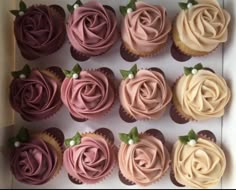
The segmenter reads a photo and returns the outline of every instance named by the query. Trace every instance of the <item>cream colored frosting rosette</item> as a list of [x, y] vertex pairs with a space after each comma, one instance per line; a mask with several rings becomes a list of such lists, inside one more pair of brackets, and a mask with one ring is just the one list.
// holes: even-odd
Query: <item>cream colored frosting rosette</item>
[[190, 6], [186, 9], [181, 11], [176, 18], [173, 35], [175, 43], [185, 54], [190, 54], [194, 56], [199, 56], [207, 54], [217, 48], [219, 44], [227, 41], [228, 37], [228, 27], [231, 18], [229, 13], [226, 10], [222, 9], [220, 5], [217, 0], [197, 0], [195, 5]]
[[212, 118], [216, 118], [220, 117], [224, 115], [225, 106], [227, 105], [229, 101], [231, 96], [231, 92], [224, 78], [208, 70], [202, 69], [194, 73], [193, 75], [191, 72], [188, 76], [184, 75], [178, 79], [175, 85], [174, 90], [174, 97], [173, 101], [175, 106], [179, 113], [187, 119], [192, 120], [204, 120]]
[[220, 181], [225, 171], [226, 165], [226, 160], [225, 155], [221, 148], [216, 144], [212, 141], [201, 138], [197, 138], [196, 141], [192, 139], [186, 144], [185, 144], [179, 140], [175, 144], [173, 148], [172, 157], [172, 167], [174, 172], [175, 178], [180, 184], [193, 188], [199, 188], [204, 189], [216, 186]]

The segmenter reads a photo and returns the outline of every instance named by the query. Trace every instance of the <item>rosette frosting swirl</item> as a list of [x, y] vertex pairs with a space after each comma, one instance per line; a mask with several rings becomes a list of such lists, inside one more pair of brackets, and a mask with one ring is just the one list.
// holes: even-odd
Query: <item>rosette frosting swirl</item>
[[121, 33], [123, 42], [132, 50], [137, 52], [138, 54], [142, 53], [151, 52], [155, 53], [158, 48], [163, 46], [168, 40], [168, 34], [171, 30], [171, 23], [166, 14], [166, 10], [163, 6], [153, 5], [147, 4], [143, 2], [136, 2], [136, 10], [126, 15], [122, 24]]
[[100, 181], [110, 174], [116, 162], [116, 157], [112, 145], [109, 145], [107, 141], [103, 137], [96, 135], [92, 136], [86, 136], [82, 137], [80, 145], [76, 145], [65, 150], [64, 155], [64, 166], [69, 175], [81, 182], [88, 184], [92, 184], [96, 183]]
[[47, 143], [42, 140], [38, 139], [33, 139], [26, 143], [22, 143], [20, 147], [15, 149], [12, 156], [10, 161], [11, 171], [18, 181], [28, 184], [33, 185], [40, 185], [45, 183], [49, 181], [54, 175], [58, 168], [58, 159], [56, 151]]
[[63, 81], [61, 91], [61, 97], [63, 102], [69, 110], [69, 111], [74, 117], [84, 119], [93, 119], [97, 118], [102, 115], [111, 108], [115, 100], [115, 90], [111, 81], [106, 75], [99, 71], [81, 71], [78, 79], [67, 78]]
[[199, 138], [196, 145], [193, 147], [189, 145], [184, 145], [179, 141], [174, 145], [173, 152], [173, 168], [176, 180], [181, 184], [194, 188], [200, 188], [204, 189], [216, 186], [219, 182], [224, 173], [226, 166], [226, 160], [224, 152], [220, 148], [220, 147], [211, 141]]
[[140, 135], [140, 139], [138, 143], [132, 145], [124, 144], [126, 143], [121, 143], [118, 155], [119, 166], [122, 173], [124, 177], [133, 182], [137, 184], [142, 186], [146, 186], [151, 184], [157, 181], [165, 174], [169, 167], [170, 163], [170, 156], [168, 151], [161, 141], [156, 138], [155, 137], [143, 134], [144, 135]]
[[205, 52], [211, 52], [217, 47], [219, 43], [226, 42], [228, 37], [228, 26], [230, 21], [230, 17], [229, 13], [221, 8], [217, 0], [197, 0], [198, 4], [195, 5], [189, 9], [181, 11], [177, 17], [175, 26], [180, 39], [183, 43], [191, 49], [196, 51]]
[[67, 31], [68, 37], [73, 47], [80, 52], [86, 55], [93, 56], [99, 55], [104, 53], [110, 49], [112, 45], [116, 42], [118, 38], [117, 21], [115, 13], [110, 9], [105, 7], [101, 4], [95, 1], [91, 1], [82, 5], [82, 6], [74, 10], [73, 14], [69, 18], [67, 26]]
[[60, 98], [60, 92], [61, 82], [57, 79], [52, 78], [51, 73], [42, 71], [36, 69], [31, 71], [31, 73], [28, 78], [24, 79], [17, 78], [13, 80], [10, 86], [10, 102], [15, 111], [19, 113], [25, 120], [30, 121], [35, 121], [44, 119], [51, 116], [59, 110], [62, 105], [62, 102]]
[[160, 118], [165, 111], [168, 104], [171, 100], [172, 96], [171, 88], [167, 84], [163, 75], [156, 71], [144, 70], [139, 70], [133, 79], [126, 79], [121, 82], [119, 90], [119, 95], [121, 104], [125, 111], [135, 118], [138, 119], [156, 119]]
[[27, 9], [23, 16], [17, 16], [14, 23], [14, 28], [16, 40], [20, 50], [23, 56], [27, 59], [36, 59], [42, 56], [45, 56], [53, 53], [59, 49], [64, 43], [66, 35], [66, 29], [63, 16], [53, 8], [45, 5], [41, 5], [37, 6], [32, 6]]
[[177, 101], [182, 112], [188, 117], [190, 117], [195, 120], [204, 120], [206, 119], [220, 117], [224, 115], [224, 109], [230, 99], [231, 95], [230, 89], [228, 87], [226, 82], [223, 77], [219, 76], [212, 72], [207, 70], [200, 70], [197, 74], [193, 75], [183, 76], [179, 79], [174, 89], [175, 93], [175, 97]]

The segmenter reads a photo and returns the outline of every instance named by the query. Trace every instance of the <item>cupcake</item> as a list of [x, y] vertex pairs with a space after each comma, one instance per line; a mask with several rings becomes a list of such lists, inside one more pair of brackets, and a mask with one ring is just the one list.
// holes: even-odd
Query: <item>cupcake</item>
[[16, 41], [22, 55], [25, 59], [32, 60], [36, 59], [40, 57], [49, 55], [55, 52], [61, 48], [65, 41], [66, 35], [65, 18], [65, 14], [64, 9], [57, 5], [45, 6], [47, 5], [35, 5], [27, 7], [25, 3], [21, 0], [20, 3], [20, 10], [13, 10], [10, 12], [16, 16], [14, 23], [14, 30]]
[[120, 115], [123, 120], [127, 122], [133, 122], [137, 120], [143, 120], [158, 119], [165, 113], [167, 105], [169, 104], [172, 98], [172, 93], [171, 89], [167, 83], [164, 74], [161, 70], [157, 68], [153, 68], [141, 70], [137, 70], [137, 65], [135, 65], [129, 70], [122, 70], [120, 71], [123, 77], [123, 79], [120, 84], [119, 91], [119, 95], [121, 106], [120, 111]]
[[141, 57], [152, 56], [158, 53], [161, 49], [167, 45], [168, 37], [171, 30], [171, 23], [167, 16], [166, 10], [163, 6], [157, 5], [153, 5], [142, 2], [138, 2], [131, 0], [127, 6], [121, 6], [120, 9], [121, 14], [124, 16], [121, 27], [121, 36], [123, 43], [124, 48], [129, 52], [137, 56]]
[[173, 105], [171, 109], [171, 116], [174, 121], [178, 123], [185, 123], [192, 120], [200, 121], [209, 119], [214, 118], [223, 117], [225, 108], [229, 101], [231, 96], [230, 90], [224, 78], [214, 73], [211, 69], [203, 68], [202, 64], [198, 64], [193, 67], [185, 67], [184, 75], [181, 76], [176, 82], [173, 89]]
[[63, 104], [60, 98], [60, 92], [61, 84], [64, 78], [64, 75], [60, 68], [56, 67], [50, 67], [46, 69], [33, 69], [31, 70], [29, 66], [25, 65], [23, 69], [19, 71], [12, 72], [13, 79], [10, 85], [10, 102], [13, 109], [20, 114], [23, 119], [27, 121], [38, 121], [50, 117], [56, 113], [60, 109]]
[[106, 114], [110, 110], [114, 103], [116, 98], [116, 93], [114, 79], [114, 74], [110, 69], [106, 68], [101, 68], [94, 70], [86, 71], [81, 69], [78, 63], [71, 71], [65, 70], [64, 72], [66, 76], [62, 84], [61, 91], [61, 98], [64, 104], [68, 109], [73, 119], [79, 121], [83, 121], [97, 119]]
[[87, 3], [83, 4], [78, 0], [72, 5], [67, 5], [68, 9], [71, 13], [68, 20], [67, 27], [67, 34], [70, 42], [72, 46], [71, 49], [71, 53], [74, 58], [79, 61], [84, 61], [88, 59], [92, 56], [97, 56], [106, 53], [115, 43], [118, 39], [118, 34], [117, 21], [116, 14], [112, 7], [106, 5], [102, 5], [102, 4], [96, 1], [91, 1]]
[[197, 134], [192, 130], [185, 136], [181, 136], [175, 144], [173, 148], [172, 157], [172, 167], [175, 179], [178, 183], [190, 188], [205, 189], [211, 188], [217, 185], [220, 181], [225, 171], [226, 167], [226, 160], [225, 155], [222, 149], [215, 143], [211, 137], [213, 133], [205, 133], [208, 131], [203, 131]]
[[93, 133], [87, 133], [83, 134], [77, 133], [74, 137], [70, 138], [65, 141], [66, 149], [64, 153], [63, 159], [63, 163], [64, 167], [68, 174], [69, 178], [73, 183], [78, 184], [94, 184], [99, 182], [103, 180], [108, 177], [111, 173], [117, 161], [117, 150], [114, 144], [114, 137], [111, 131], [107, 129], [103, 128], [98, 130]]
[[29, 134], [29, 131], [25, 128], [21, 128], [18, 134], [14, 138], [9, 139], [9, 143], [12, 148], [10, 159], [10, 167], [11, 171], [14, 176], [19, 182], [24, 183], [30, 185], [41, 185], [46, 183], [59, 173], [62, 165], [63, 147], [62, 147], [64, 139], [63, 133], [59, 129], [55, 128], [51, 128], [41, 133]]
[[188, 3], [179, 3], [182, 10], [177, 16], [173, 25], [173, 40], [176, 47], [184, 54], [192, 56], [201, 56], [209, 54], [219, 46], [219, 44], [226, 42], [228, 38], [228, 27], [230, 20], [230, 15], [226, 10], [222, 9], [217, 0], [188, 0]]
[[164, 138], [161, 132], [155, 129], [149, 130], [144, 133], [139, 134], [137, 128], [135, 127], [127, 134], [121, 133], [119, 135], [122, 142], [119, 148], [118, 157], [119, 166], [122, 178], [122, 182], [126, 181], [130, 183], [136, 184], [142, 186], [147, 186], [152, 184], [160, 180], [162, 176], [166, 173], [169, 168], [170, 164], [170, 156], [168, 151], [164, 144], [165, 144]]

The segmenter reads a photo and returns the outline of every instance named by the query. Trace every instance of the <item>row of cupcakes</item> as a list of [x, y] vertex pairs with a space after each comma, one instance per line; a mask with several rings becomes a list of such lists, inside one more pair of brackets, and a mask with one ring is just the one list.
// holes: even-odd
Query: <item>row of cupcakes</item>
[[189, 0], [185, 3], [178, 3], [182, 9], [173, 22], [173, 27], [164, 7], [159, 5], [154, 5], [143, 2], [139, 2], [132, 0], [125, 6], [120, 6], [120, 11], [123, 16], [120, 32], [119, 29], [116, 14], [113, 8], [107, 5], [103, 5], [96, 1], [91, 1], [83, 4], [80, 0], [78, 0], [72, 5], [67, 5], [68, 10], [71, 12], [66, 25], [65, 23], [66, 15], [63, 9], [57, 5], [45, 6], [47, 5], [34, 5], [29, 7], [21, 0], [20, 3], [20, 9], [10, 11], [16, 16], [14, 24], [15, 37], [22, 56], [29, 60], [33, 60], [53, 53], [60, 49], [64, 43], [67, 35], [71, 44], [71, 53], [73, 57], [79, 61], [83, 61], [87, 60], [92, 56], [97, 56], [105, 53], [113, 46], [118, 39], [120, 34], [123, 44], [121, 48], [121, 54], [124, 59], [128, 61], [134, 61], [140, 57], [153, 56], [166, 46], [170, 32], [173, 31], [172, 36], [175, 46], [183, 55], [190, 56], [200, 56], [208, 54], [217, 48], [219, 44], [227, 41], [228, 37], [228, 26], [230, 22], [230, 15], [226, 10], [222, 9], [217, 0]]
[[60, 108], [64, 103], [73, 119], [79, 122], [98, 119], [110, 111], [118, 96], [121, 105], [119, 112], [121, 118], [126, 122], [131, 123], [140, 120], [159, 120], [166, 111], [167, 107], [171, 102], [170, 116], [176, 123], [183, 124], [193, 120], [200, 121], [223, 116], [225, 108], [229, 102], [231, 95], [230, 89], [223, 77], [215, 73], [212, 69], [204, 68], [202, 64], [198, 64], [193, 67], [184, 67], [184, 73], [175, 82], [172, 89], [168, 83], [164, 73], [160, 68], [138, 69], [136, 64], [129, 70], [119, 70], [123, 78], [118, 87], [113, 70], [104, 67], [94, 70], [83, 70], [77, 63], [72, 70], [64, 70], [64, 73], [59, 67], [50, 67], [46, 69], [31, 69], [27, 64], [22, 70], [18, 71], [12, 72], [14, 78], [11, 83], [10, 88], [10, 102], [14, 110], [20, 114], [25, 121], [38, 121], [53, 116]]
[[224, 152], [216, 143], [216, 139], [213, 133], [209, 131], [201, 131], [197, 134], [192, 130], [185, 136], [180, 136], [171, 151], [166, 145], [164, 135], [159, 131], [155, 129], [150, 129], [140, 134], [135, 126], [128, 134], [122, 133], [119, 134], [121, 142], [118, 149], [114, 143], [114, 136], [112, 132], [105, 128], [101, 128], [95, 131], [81, 134], [78, 132], [71, 138], [64, 140], [64, 136], [63, 132], [56, 128], [50, 128], [42, 132], [30, 134], [26, 128], [21, 128], [18, 134], [9, 140], [11, 147], [10, 167], [13, 174], [16, 179], [21, 182], [30, 185], [41, 185], [46, 183], [58, 174], [63, 166], [67, 173], [70, 181], [76, 184], [95, 184], [107, 179], [113, 171], [114, 167], [118, 166], [120, 170], [119, 175], [120, 181], [127, 185], [133, 185], [148, 186], [158, 181], [171, 169], [170, 176], [171, 181], [176, 185], [180, 187], [201, 188], [206, 188], [215, 187], [220, 181], [226, 169], [226, 158]]

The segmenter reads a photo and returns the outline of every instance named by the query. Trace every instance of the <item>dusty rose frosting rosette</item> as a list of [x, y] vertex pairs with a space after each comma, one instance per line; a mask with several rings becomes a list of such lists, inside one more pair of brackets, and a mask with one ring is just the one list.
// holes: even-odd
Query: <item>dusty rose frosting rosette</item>
[[[117, 151], [112, 141], [102, 134], [98, 132], [90, 133], [80, 134], [78, 133], [73, 137], [65, 141], [65, 144], [67, 147], [64, 153], [63, 160], [63, 165], [69, 176], [69, 178], [73, 183], [80, 184], [94, 184], [99, 182], [103, 180], [110, 175], [117, 162]], [[109, 133], [113, 136], [113, 135], [110, 131]]]
[[10, 85], [10, 102], [13, 109], [20, 114], [23, 119], [27, 121], [38, 121], [52, 116], [62, 107], [62, 102], [60, 98], [60, 91], [62, 80], [64, 79], [64, 75], [61, 70], [57, 67], [50, 67], [46, 69], [33, 69], [31, 70], [29, 66], [25, 65], [23, 69], [19, 71], [11, 72], [14, 78]]
[[177, 80], [173, 90], [173, 103], [178, 115], [184, 119], [187, 122], [191, 120], [195, 120], [200, 121], [209, 119], [214, 118], [222, 117], [224, 115], [225, 109], [229, 101], [231, 96], [231, 92], [224, 78], [218, 75], [211, 70], [204, 68], [202, 64], [198, 64], [193, 67], [185, 67], [185, 74], [183, 75]]
[[205, 189], [211, 188], [216, 186], [220, 181], [225, 171], [226, 167], [226, 158], [224, 153], [222, 149], [214, 142], [210, 139], [206, 138], [206, 134], [203, 137], [197, 134], [192, 130], [185, 136], [181, 136], [178, 141], [174, 145], [172, 153], [172, 167], [174, 174], [174, 176], [178, 183], [179, 183], [190, 188]]
[[26, 128], [21, 128], [19, 132], [16, 137], [9, 139], [10, 144], [13, 149], [11, 153], [10, 162], [10, 166], [12, 173], [16, 179], [20, 182], [30, 185], [41, 185], [46, 183], [59, 173], [62, 165], [62, 155], [63, 157], [62, 148], [63, 150], [61, 140], [63, 143], [64, 139], [63, 133], [59, 129], [53, 128], [49, 129], [46, 131], [39, 133], [30, 135]]
[[14, 27], [15, 39], [23, 57], [27, 59], [32, 60], [36, 59], [40, 57], [49, 55], [55, 52], [61, 48], [65, 41], [66, 36], [65, 17], [65, 12], [60, 6], [56, 5], [49, 6], [43, 5], [34, 5], [27, 8], [26, 4], [22, 1], [20, 1], [20, 10], [15, 10], [11, 11], [16, 17], [14, 23]]
[[68, 5], [71, 13], [68, 20], [67, 29], [67, 34], [72, 46], [77, 52], [89, 57], [94, 56], [100, 55], [106, 52], [111, 49], [111, 48], [115, 43], [118, 39], [118, 35], [117, 22], [115, 11], [111, 7], [102, 5], [102, 4], [96, 1], [91, 1], [87, 3], [83, 4], [79, 1], [75, 1], [77, 2], [72, 5]]
[[147, 186], [152, 184], [160, 180], [162, 176], [166, 173], [169, 168], [170, 164], [170, 156], [168, 151], [163, 142], [154, 135], [153, 132], [147, 132], [140, 134], [135, 126], [128, 134], [121, 133], [120, 138], [122, 141], [119, 148], [118, 157], [120, 171], [124, 178], [129, 181], [141, 186]]
[[131, 0], [127, 6], [120, 6], [120, 10], [124, 17], [121, 27], [121, 35], [124, 46], [128, 51], [136, 55], [143, 57], [147, 56], [151, 56], [159, 52], [167, 43], [168, 39], [168, 35], [171, 30], [171, 23], [167, 16], [166, 10], [163, 6], [147, 4], [148, 3], [132, 1]]
[[164, 73], [158, 68], [154, 68], [143, 70], [138, 70], [135, 64], [129, 71], [121, 70], [121, 73], [124, 79], [121, 81], [119, 89], [119, 96], [122, 109], [125, 111], [127, 116], [136, 120], [159, 119], [163, 115], [166, 110], [167, 105], [169, 104], [172, 98], [172, 93], [171, 89], [167, 83], [165, 79]]
[[80, 120], [85, 120], [96, 119], [106, 114], [110, 110], [114, 103], [116, 96], [114, 80], [114, 74], [110, 69], [106, 68], [101, 68], [96, 70], [86, 71], [81, 69], [79, 65], [77, 65], [70, 71], [65, 71], [66, 76], [67, 76], [64, 80], [62, 84], [61, 91], [61, 98], [64, 104], [68, 109], [73, 118]]
[[188, 0], [187, 3], [180, 3], [181, 8], [183, 9], [176, 18], [173, 28], [173, 39], [176, 46], [185, 54], [193, 56], [199, 56], [206, 55], [215, 50], [220, 43], [225, 43], [228, 39], [228, 27], [231, 19], [230, 15], [227, 11], [222, 8], [217, 0]]

